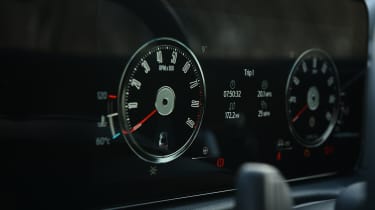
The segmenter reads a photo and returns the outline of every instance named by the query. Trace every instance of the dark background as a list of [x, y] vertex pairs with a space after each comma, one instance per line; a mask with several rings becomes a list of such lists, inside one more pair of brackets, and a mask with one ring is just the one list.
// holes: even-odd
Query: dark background
[[[238, 166], [245, 161], [257, 161], [270, 163], [279, 167], [286, 178], [291, 179], [331, 172], [340, 173], [350, 173], [358, 159], [362, 128], [363, 82], [367, 56], [367, 19], [364, 5], [359, 1], [242, 1], [234, 3], [230, 1], [109, 1], [105, 0], [91, 1], [25, 1], [2, 1], [0, 9], [0, 96], [0, 137], [10, 171], [16, 206], [61, 207], [78, 206], [96, 208], [138, 203], [231, 189], [234, 175]], [[180, 158], [168, 164], [158, 165], [158, 176], [150, 176], [149, 169], [153, 164], [146, 163], [135, 156], [123, 140], [111, 141], [111, 145], [95, 146], [97, 136], [109, 136], [109, 130], [95, 127], [101, 116], [108, 113], [108, 103], [96, 99], [97, 90], [117, 94], [120, 77], [130, 56], [144, 43], [156, 37], [172, 37], [183, 42], [191, 48], [201, 63], [207, 86], [207, 102], [206, 113], [200, 134], [190, 149]], [[286, 79], [294, 62], [301, 53], [309, 48], [319, 48], [329, 52], [338, 68], [343, 93], [340, 116], [340, 122], [329, 140], [321, 147], [313, 149], [311, 158], [304, 158], [303, 153], [304, 148], [295, 142], [288, 130], [284, 104]], [[233, 78], [245, 96], [236, 102], [242, 117], [237, 121], [225, 121], [223, 116], [229, 102], [221, 95]], [[258, 119], [256, 115], [259, 104], [256, 94], [263, 80], [268, 80], [273, 96], [268, 102], [272, 115], [270, 119]], [[276, 161], [277, 148], [276, 143], [280, 138], [290, 140], [294, 150], [283, 152], [283, 161]], [[254, 79], [248, 80], [242, 77], [243, 68], [255, 69], [256, 75]], [[203, 146], [208, 146], [212, 154], [204, 160], [191, 160], [201, 155]], [[323, 152], [326, 145], [335, 147], [335, 155], [327, 157]], [[219, 168], [216, 164], [217, 158], [225, 158], [225, 168]]]

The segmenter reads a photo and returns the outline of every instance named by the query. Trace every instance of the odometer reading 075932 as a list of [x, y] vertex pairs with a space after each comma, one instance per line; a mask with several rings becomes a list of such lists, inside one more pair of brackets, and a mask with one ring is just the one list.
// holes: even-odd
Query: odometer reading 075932
[[206, 94], [204, 77], [199, 63], [195, 56], [190, 49], [179, 41], [169, 38], [160, 38], [151, 41], [140, 47], [129, 61], [123, 73], [119, 89], [119, 105], [120, 124], [123, 136], [130, 147], [140, 158], [146, 161], [154, 163], [163, 163], [171, 161], [183, 154], [189, 147], [197, 136], [203, 118]]
[[337, 70], [332, 60], [325, 51], [317, 49], [311, 49], [306, 51], [298, 58], [293, 67], [289, 76], [286, 87], [286, 111], [290, 130], [296, 140], [306, 147], [315, 147], [321, 145], [330, 135], [337, 121], [339, 106], [339, 80]]

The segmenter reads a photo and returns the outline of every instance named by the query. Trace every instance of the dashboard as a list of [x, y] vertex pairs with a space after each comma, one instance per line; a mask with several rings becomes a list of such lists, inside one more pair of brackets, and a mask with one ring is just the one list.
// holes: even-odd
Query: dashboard
[[[349, 184], [347, 177], [357, 173], [362, 160], [366, 75], [368, 60], [369, 19], [365, 3], [361, 1], [300, 1], [194, 1], [155, 1], [83, 0], [79, 1], [18, 1], [2, 3], [0, 25], [4, 30], [0, 36], [0, 91], [2, 98], [0, 105], [0, 137], [3, 149], [11, 151], [7, 161], [14, 172], [14, 192], [17, 203], [15, 207], [114, 209], [137, 207], [160, 208], [160, 204], [176, 201], [187, 202], [220, 197], [222, 202], [235, 194], [235, 180], [240, 166], [247, 162], [265, 163], [276, 167], [290, 185], [299, 187], [328, 180], [342, 180]], [[234, 205], [230, 199], [229, 206]]]

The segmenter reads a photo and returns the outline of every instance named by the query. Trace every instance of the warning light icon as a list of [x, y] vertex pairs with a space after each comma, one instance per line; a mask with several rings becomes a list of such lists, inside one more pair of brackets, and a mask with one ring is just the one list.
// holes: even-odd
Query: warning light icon
[[218, 158], [216, 162], [216, 166], [219, 168], [223, 168], [225, 164], [225, 162], [224, 158]]

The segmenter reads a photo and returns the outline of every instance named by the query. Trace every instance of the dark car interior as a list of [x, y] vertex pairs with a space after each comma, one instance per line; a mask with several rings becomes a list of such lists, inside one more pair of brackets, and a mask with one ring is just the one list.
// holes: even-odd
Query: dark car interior
[[375, 128], [375, 0], [275, 0], [270, 1], [254, 0], [206, 0], [140, 0], [136, 1], [120, 0], [5, 0], [0, 3], [0, 96], [0, 136], [7, 176], [4, 190], [7, 209], [193, 209], [326, 210], [375, 209]]

